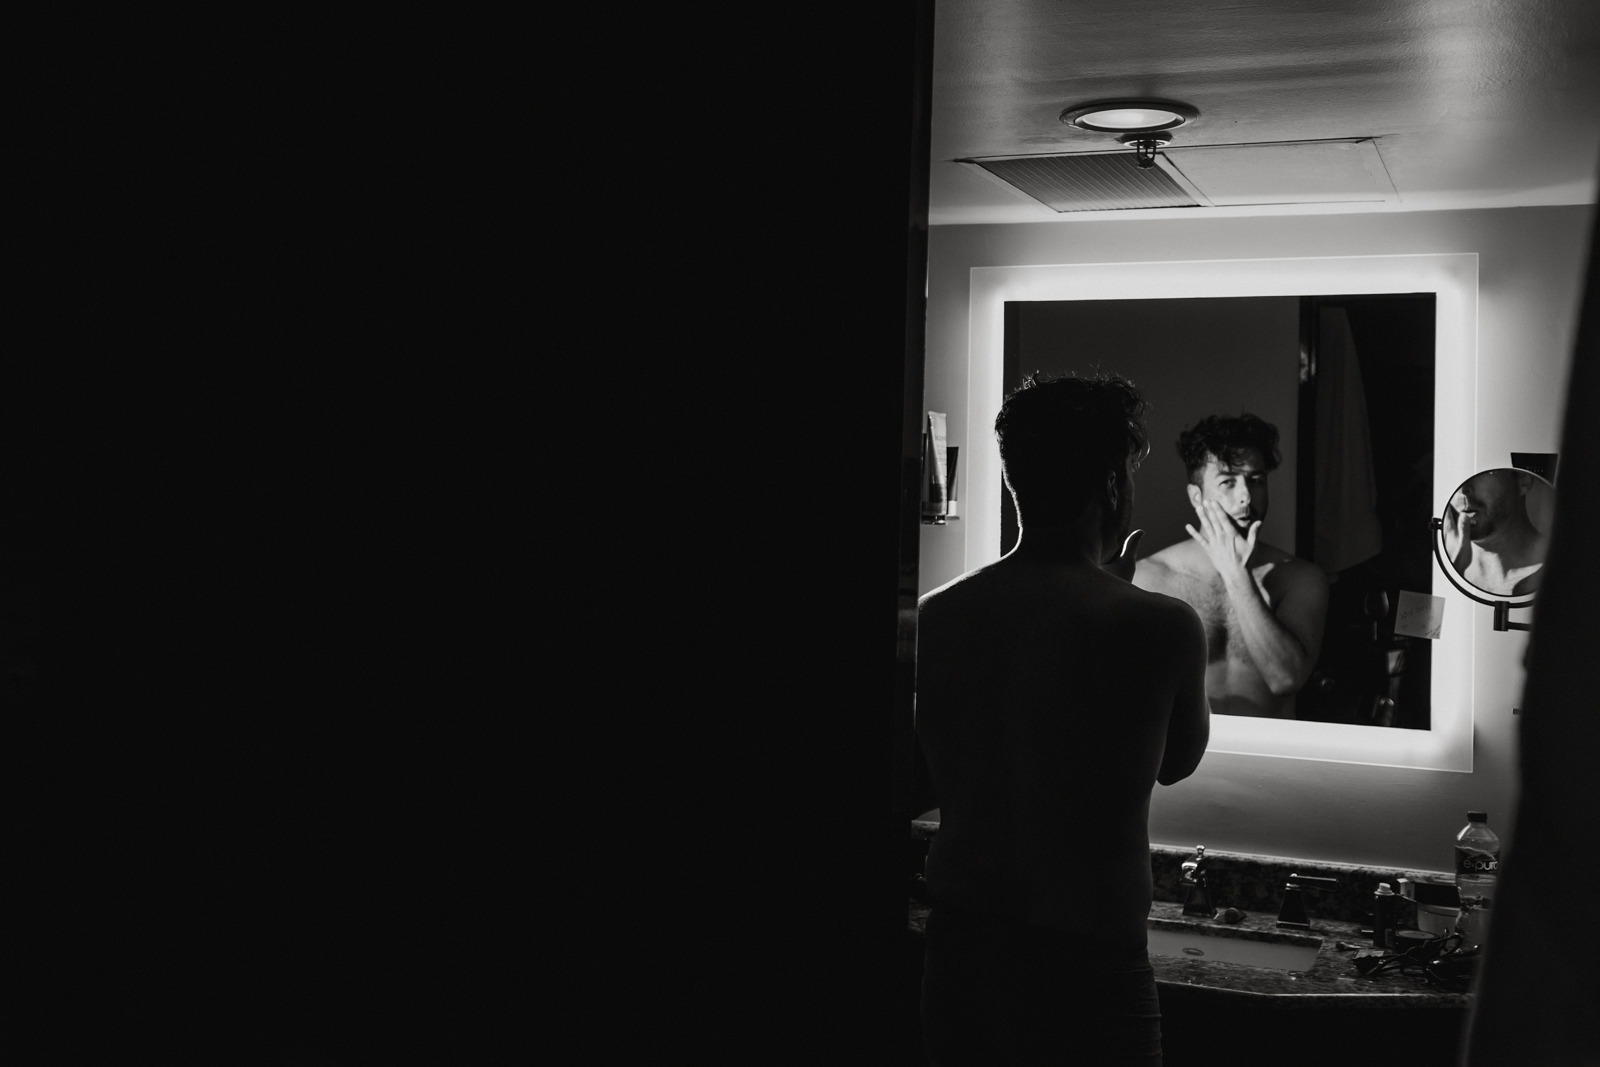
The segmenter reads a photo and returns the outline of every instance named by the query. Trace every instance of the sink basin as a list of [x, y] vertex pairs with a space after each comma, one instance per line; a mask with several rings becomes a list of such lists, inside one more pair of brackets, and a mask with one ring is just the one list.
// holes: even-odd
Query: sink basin
[[1153, 955], [1239, 964], [1289, 971], [1308, 971], [1316, 961], [1321, 943], [1318, 937], [1288, 933], [1266, 933], [1229, 927], [1211, 927], [1166, 920], [1151, 920], [1148, 932], [1148, 952]]

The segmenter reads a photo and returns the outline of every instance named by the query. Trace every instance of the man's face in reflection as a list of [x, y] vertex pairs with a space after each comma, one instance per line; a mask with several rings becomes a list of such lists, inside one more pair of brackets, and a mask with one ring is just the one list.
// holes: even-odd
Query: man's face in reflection
[[1264, 520], [1268, 506], [1267, 470], [1259, 449], [1245, 448], [1230, 463], [1208, 453], [1205, 467], [1200, 473], [1199, 484], [1189, 483], [1188, 490], [1191, 505], [1198, 507], [1203, 500], [1215, 501], [1231, 519], [1241, 536], [1245, 535], [1252, 522]]
[[1508, 524], [1518, 512], [1525, 510], [1524, 500], [1531, 478], [1511, 470], [1500, 469], [1481, 472], [1466, 481], [1452, 497], [1451, 504], [1460, 515], [1468, 537], [1475, 541], [1489, 537]]

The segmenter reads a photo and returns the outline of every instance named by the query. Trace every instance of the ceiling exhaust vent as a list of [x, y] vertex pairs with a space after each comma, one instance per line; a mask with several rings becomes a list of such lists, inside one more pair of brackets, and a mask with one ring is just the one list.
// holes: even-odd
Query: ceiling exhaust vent
[[1152, 167], [1138, 168], [1132, 151], [976, 158], [955, 161], [977, 174], [1058, 213], [1153, 208], [1224, 207], [1289, 204], [1398, 202], [1399, 198], [1373, 138], [1161, 148]]
[[996, 157], [956, 161], [973, 167], [1058, 212], [1152, 208], [1197, 207], [1202, 205], [1160, 168], [1139, 168], [1131, 151], [1104, 153], [1044, 156]]

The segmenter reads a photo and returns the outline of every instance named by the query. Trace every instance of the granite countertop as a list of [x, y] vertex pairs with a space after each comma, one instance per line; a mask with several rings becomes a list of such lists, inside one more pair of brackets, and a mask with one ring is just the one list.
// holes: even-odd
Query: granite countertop
[[[1353, 961], [1359, 956], [1380, 953], [1355, 923], [1313, 919], [1311, 934], [1324, 942], [1310, 971], [1296, 972], [1223, 962], [1182, 959], [1159, 955], [1150, 955], [1158, 986], [1202, 989], [1219, 994], [1259, 999], [1264, 1006], [1304, 1008], [1320, 1006], [1412, 1008], [1462, 1008], [1469, 1002], [1466, 994], [1441, 991], [1424, 980], [1393, 971], [1374, 976], [1359, 975]], [[1150, 917], [1269, 934], [1280, 934], [1275, 915], [1248, 911], [1238, 924], [1209, 923], [1181, 916], [1181, 904], [1156, 900], [1152, 905]], [[923, 934], [929, 905], [912, 899], [909, 928], [917, 935]]]
[[[1467, 994], [1442, 991], [1421, 978], [1390, 971], [1374, 976], [1360, 975], [1353, 962], [1358, 956], [1383, 954], [1355, 922], [1313, 919], [1310, 933], [1324, 941], [1311, 970], [1302, 973], [1236, 964], [1151, 955], [1158, 984], [1195, 986], [1281, 1002], [1279, 1006], [1311, 1007], [1319, 1004], [1370, 1007], [1446, 1008], [1466, 1006]], [[1245, 912], [1245, 918], [1232, 927], [1277, 934], [1276, 913]], [[1181, 904], [1158, 901], [1152, 904], [1151, 918], [1181, 920]]]

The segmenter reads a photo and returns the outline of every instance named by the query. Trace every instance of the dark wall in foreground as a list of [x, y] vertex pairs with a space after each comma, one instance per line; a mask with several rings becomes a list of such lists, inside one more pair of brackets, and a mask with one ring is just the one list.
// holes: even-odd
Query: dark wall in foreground
[[906, 534], [906, 411], [920, 408], [920, 346], [930, 4], [892, 4], [848, 14], [620, 15], [495, 25], [426, 2], [367, 16], [98, 19], [52, 38], [44, 139], [28, 145], [28, 217], [46, 232], [7, 361], [4, 467], [4, 700], [18, 772], [22, 913], [43, 943], [18, 1006], [26, 1059], [145, 1061], [284, 1064], [521, 1063], [554, 1046], [600, 1061], [620, 1044], [667, 1062], [726, 1052], [737, 1062], [877, 1062], [904, 1037], [904, 861], [911, 635], [900, 612], [914, 588], [915, 529]]
[[[1580, 1064], [1592, 1058], [1600, 1027], [1590, 1006], [1600, 1000], [1600, 975], [1561, 949], [1558, 910], [1562, 883], [1600, 878], [1600, 858], [1584, 847], [1583, 830], [1600, 819], [1600, 795], [1592, 786], [1591, 755], [1600, 744], [1600, 723], [1587, 709], [1592, 706], [1592, 656], [1597, 636], [1592, 607], [1600, 593], [1600, 568], [1588, 548], [1586, 533], [1600, 517], [1590, 492], [1559, 493], [1534, 630], [1529, 640], [1518, 749], [1519, 800], [1513, 842], [1504, 855], [1493, 929], [1477, 990], [1465, 1063], [1478, 1067], [1523, 1063]], [[1592, 415], [1600, 395], [1600, 249], [1591, 230], [1588, 268], [1567, 392], [1558, 473], [1561, 488], [1592, 486], [1600, 475], [1600, 432]]]

